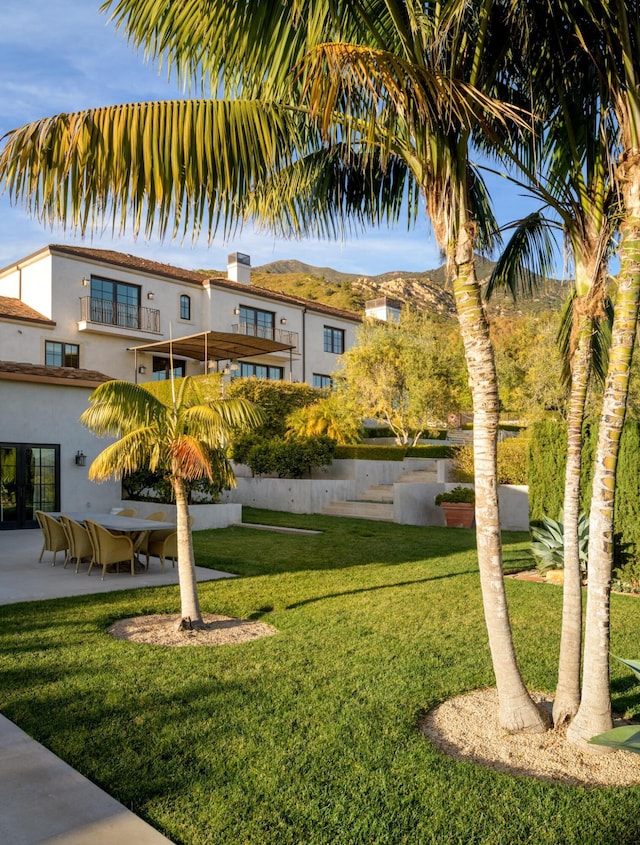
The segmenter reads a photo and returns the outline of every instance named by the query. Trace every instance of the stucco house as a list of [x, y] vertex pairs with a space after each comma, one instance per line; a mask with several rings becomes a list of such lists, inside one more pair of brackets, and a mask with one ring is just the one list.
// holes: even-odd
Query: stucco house
[[171, 358], [175, 376], [222, 372], [230, 378], [238, 376], [300, 381], [321, 387], [328, 385], [338, 357], [353, 344], [362, 315], [252, 285], [250, 257], [239, 252], [229, 255], [227, 278], [207, 275], [113, 251], [65, 245], [51, 245], [0, 270], [0, 529], [35, 526], [35, 510], [105, 510], [120, 501], [120, 487], [114, 483], [97, 485], [87, 480], [87, 467], [103, 445], [77, 422], [94, 387], [111, 378], [143, 381], [169, 378]]

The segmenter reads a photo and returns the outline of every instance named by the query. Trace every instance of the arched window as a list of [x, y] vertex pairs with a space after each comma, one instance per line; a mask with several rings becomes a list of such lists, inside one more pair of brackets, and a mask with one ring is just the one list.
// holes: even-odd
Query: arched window
[[180, 296], [180, 318], [184, 320], [191, 320], [191, 299], [189, 295], [184, 294]]

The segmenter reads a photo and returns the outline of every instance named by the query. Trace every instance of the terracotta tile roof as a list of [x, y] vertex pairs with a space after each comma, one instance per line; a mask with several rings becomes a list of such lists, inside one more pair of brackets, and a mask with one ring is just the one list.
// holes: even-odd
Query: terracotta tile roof
[[49, 366], [7, 361], [0, 361], [0, 380], [12, 380], [24, 382], [50, 383], [71, 385], [76, 386], [95, 387], [104, 382], [111, 380], [109, 376], [97, 371], [64, 367]]
[[337, 316], [355, 322], [362, 322], [362, 316], [357, 313], [333, 307], [316, 301], [290, 295], [252, 284], [248, 285], [231, 281], [225, 278], [211, 276], [203, 271], [193, 271], [115, 251], [65, 245], [50, 245], [48, 248], [51, 253], [73, 256], [87, 260], [97, 261], [131, 270], [144, 272], [186, 283], [201, 285], [209, 284], [215, 287], [236, 291], [249, 295], [299, 306], [311, 311]]
[[55, 322], [46, 317], [16, 298], [10, 297], [0, 296], [0, 318], [7, 319], [39, 323], [54, 326]]

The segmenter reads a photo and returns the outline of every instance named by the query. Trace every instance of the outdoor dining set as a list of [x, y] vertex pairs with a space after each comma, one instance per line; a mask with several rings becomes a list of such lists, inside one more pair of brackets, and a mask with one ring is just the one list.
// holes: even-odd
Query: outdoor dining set
[[[173, 567], [177, 558], [177, 538], [176, 525], [166, 522], [166, 513], [162, 511], [153, 512], [148, 518], [137, 518], [135, 509], [125, 509], [115, 513], [74, 512], [69, 513], [37, 511], [36, 516], [43, 535], [43, 546], [39, 558], [41, 562], [45, 551], [53, 552], [52, 566], [56, 565], [57, 552], [64, 552], [64, 568], [75, 561], [76, 575], [83, 562], [87, 562], [89, 576], [94, 566], [102, 567], [102, 580], [107, 571], [120, 571], [121, 564], [126, 564], [133, 576], [137, 568], [148, 569], [151, 556], [159, 557], [163, 572], [166, 559], [171, 559]], [[145, 556], [145, 563], [140, 559]]]

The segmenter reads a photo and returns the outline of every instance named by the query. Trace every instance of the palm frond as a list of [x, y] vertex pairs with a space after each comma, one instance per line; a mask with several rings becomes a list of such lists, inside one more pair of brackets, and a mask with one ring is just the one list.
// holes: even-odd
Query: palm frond
[[540, 212], [535, 212], [520, 221], [500, 256], [492, 273], [486, 289], [486, 295], [489, 299], [496, 288], [508, 288], [515, 300], [520, 292], [530, 296], [553, 272], [553, 259], [555, 251], [555, 242], [551, 236], [548, 222]]
[[155, 420], [163, 419], [167, 411], [166, 405], [143, 387], [126, 381], [113, 380], [104, 383], [94, 390], [89, 399], [90, 407], [83, 412], [79, 421], [98, 436], [117, 436], [140, 427], [147, 427]]
[[112, 478], [120, 478], [147, 467], [153, 471], [157, 470], [157, 446], [159, 438], [159, 433], [156, 425], [137, 429], [125, 435], [115, 442], [106, 447], [94, 460], [90, 466], [88, 476], [91, 480], [102, 481]]
[[122, 232], [129, 223], [134, 233], [198, 236], [203, 224], [210, 239], [221, 228], [227, 235], [243, 222], [242, 206], [257, 184], [308, 151], [311, 136], [294, 110], [263, 101], [224, 101], [186, 100], [132, 104], [94, 109], [42, 119], [9, 133], [0, 155], [0, 183], [15, 203], [22, 202], [28, 211], [46, 223], [59, 222], [84, 234], [88, 229], [110, 224], [113, 232]]

